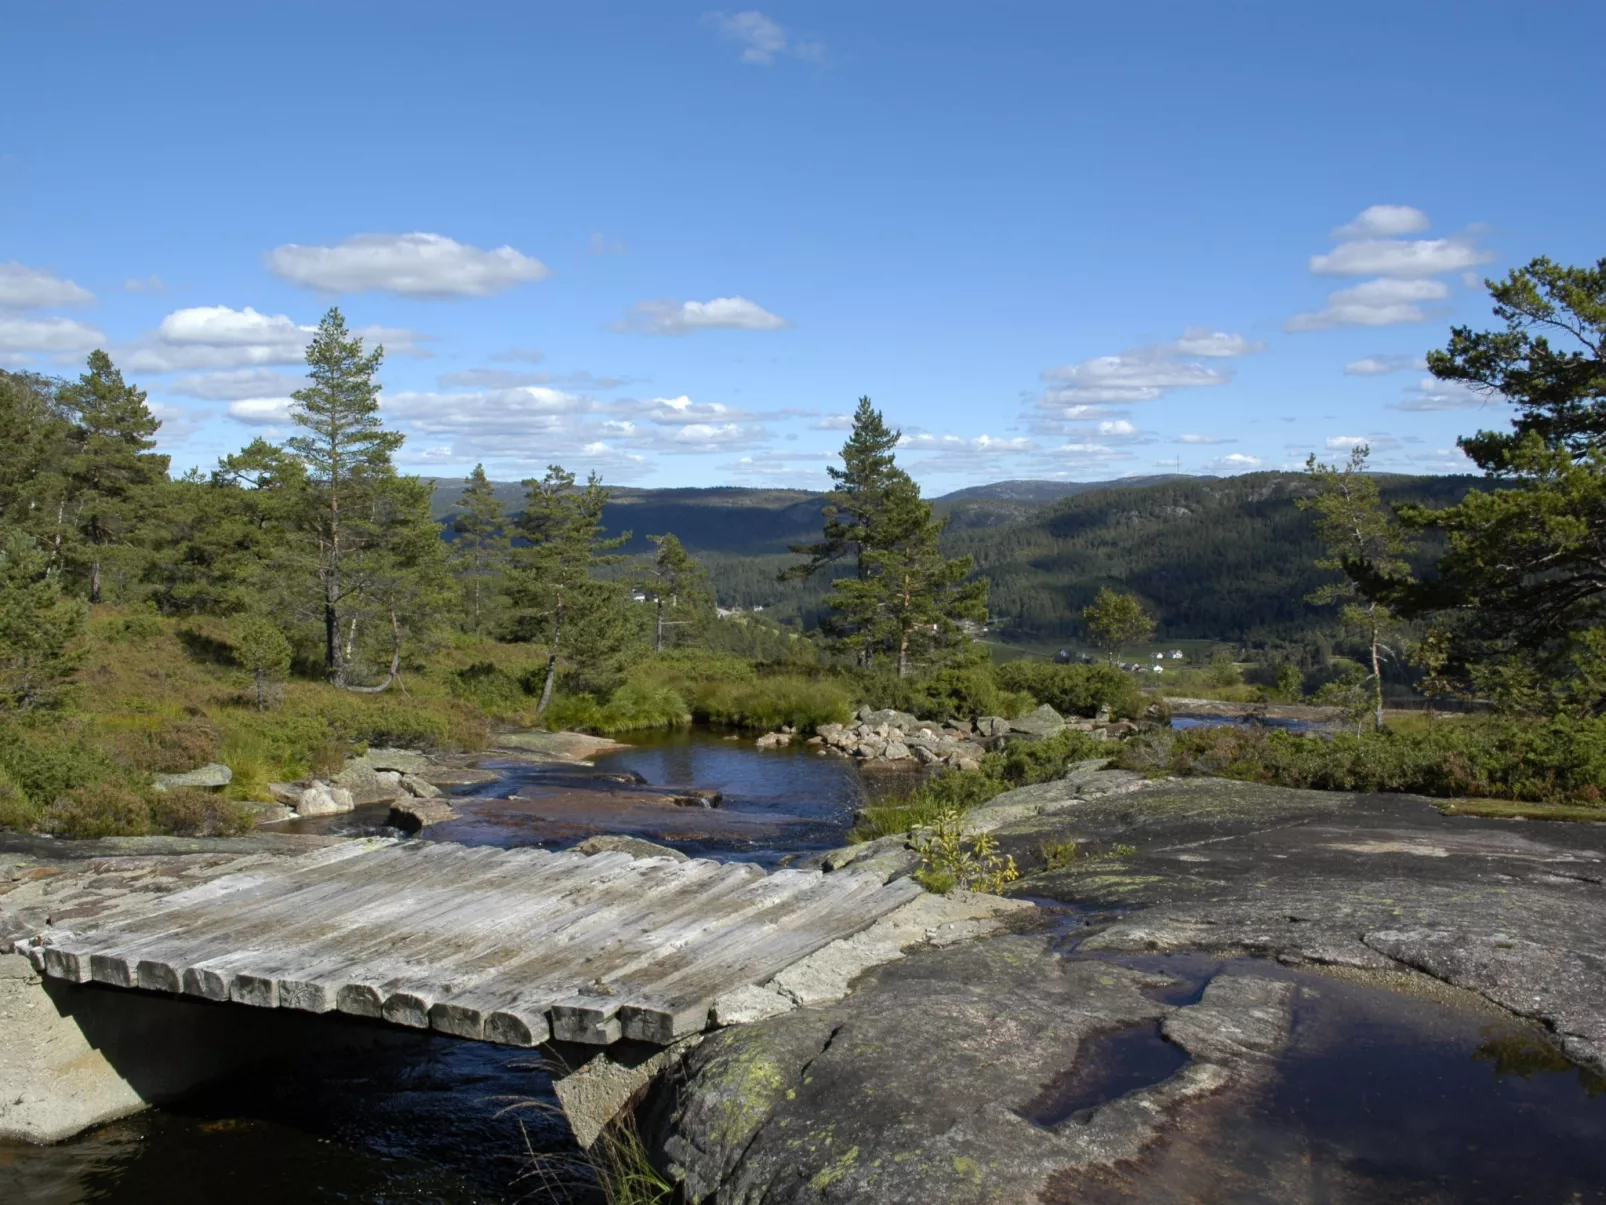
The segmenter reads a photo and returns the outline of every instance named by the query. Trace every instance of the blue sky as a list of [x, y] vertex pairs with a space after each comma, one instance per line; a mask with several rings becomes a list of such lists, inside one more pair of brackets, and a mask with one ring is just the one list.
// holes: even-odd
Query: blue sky
[[636, 485], [819, 485], [855, 398], [868, 393], [906, 436], [900, 455], [931, 493], [1005, 477], [1096, 479], [1169, 470], [1226, 473], [1289, 466], [1367, 438], [1379, 468], [1453, 471], [1455, 435], [1504, 422], [1504, 407], [1434, 384], [1419, 363], [1453, 323], [1491, 323], [1480, 280], [1541, 254], [1577, 264], [1606, 254], [1598, 128], [1606, 84], [1575, 52], [1606, 37], [1606, 4], [1555, 0], [1358, 3], [770, 3], [748, 10], [659, 1], [627, 4], [8, 4], [8, 69], [0, 79], [0, 364], [67, 373], [100, 344], [150, 393], [176, 466], [206, 465], [258, 434], [281, 436], [307, 330], [330, 303], [386, 346], [385, 411], [409, 437], [401, 461], [410, 471], [457, 475], [482, 460], [498, 479], [538, 474], [549, 461]]

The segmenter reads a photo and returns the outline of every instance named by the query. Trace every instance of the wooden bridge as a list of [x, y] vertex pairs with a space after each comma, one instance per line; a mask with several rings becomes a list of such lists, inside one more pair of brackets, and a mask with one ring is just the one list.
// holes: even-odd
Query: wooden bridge
[[554, 1039], [604, 1045], [625, 1037], [663, 1045], [707, 1027], [713, 1002], [732, 990], [760, 984], [829, 943], [858, 932], [921, 893], [911, 881], [884, 884], [870, 873], [782, 870], [769, 874], [750, 864], [466, 846], [415, 841], [362, 840], [345, 843], [256, 871], [227, 876], [68, 930], [47, 929], [25, 948], [36, 967], [46, 976], [260, 1007], [349, 1014], [479, 1040], [527, 1047]]

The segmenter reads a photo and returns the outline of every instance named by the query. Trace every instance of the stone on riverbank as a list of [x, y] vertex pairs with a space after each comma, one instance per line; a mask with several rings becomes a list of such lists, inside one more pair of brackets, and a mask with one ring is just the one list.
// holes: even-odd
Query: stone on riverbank
[[296, 814], [301, 817], [311, 817], [346, 813], [354, 810], [357, 805], [351, 792], [342, 787], [319, 781], [315, 781], [301, 792], [295, 805]]
[[586, 764], [599, 755], [627, 748], [628, 745], [606, 738], [575, 732], [552, 732], [541, 730], [528, 730], [500, 734], [494, 742], [495, 748], [517, 754], [525, 760], [570, 764]]
[[458, 819], [458, 814], [445, 800], [438, 799], [407, 798], [392, 803], [388, 815], [388, 824], [404, 832], [414, 834], [431, 825]]
[[615, 834], [589, 837], [573, 847], [577, 852], [588, 855], [610, 852], [621, 852], [635, 858], [661, 857], [683, 862], [689, 860], [688, 855], [678, 850], [640, 838]]
[[181, 773], [157, 773], [152, 776], [154, 789], [158, 791], [168, 791], [188, 788], [195, 789], [220, 788], [229, 785], [232, 780], [232, 770], [226, 765], [219, 763], [211, 763], [190, 771]]

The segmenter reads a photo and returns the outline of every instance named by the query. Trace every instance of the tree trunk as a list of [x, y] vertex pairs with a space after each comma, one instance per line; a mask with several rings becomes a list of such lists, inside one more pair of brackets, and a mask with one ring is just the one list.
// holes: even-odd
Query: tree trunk
[[341, 595], [340, 556], [340, 520], [338, 500], [339, 466], [338, 448], [331, 446], [330, 453], [331, 469], [330, 492], [330, 559], [325, 581], [326, 669], [330, 681], [337, 686], [345, 686], [345, 665], [341, 650], [338, 611]]
[[396, 614], [393, 610], [390, 615], [393, 634], [393, 655], [387, 678], [380, 684], [370, 687], [351, 686], [342, 683], [342, 688], [355, 693], [381, 693], [397, 682], [400, 672], [401, 650], [401, 638], [398, 619]]
[[663, 600], [660, 595], [656, 600], [655, 653], [661, 653], [663, 649], [664, 622], [663, 615]]
[[905, 630], [900, 635], [897, 675], [900, 680], [908, 676], [909, 661], [909, 633]]
[[89, 597], [89, 603], [98, 604], [101, 600], [101, 563], [98, 556], [92, 562], [91, 567]]
[[553, 639], [550, 647], [546, 673], [542, 691], [535, 714], [537, 720], [541, 717], [550, 704], [554, 690], [556, 669], [561, 639], [563, 618], [563, 606], [561, 593], [556, 605]]
[[1374, 627], [1372, 632], [1371, 647], [1371, 656], [1374, 690], [1374, 725], [1376, 731], [1381, 732], [1384, 728], [1383, 712], [1384, 708], [1380, 664], [1380, 631]]

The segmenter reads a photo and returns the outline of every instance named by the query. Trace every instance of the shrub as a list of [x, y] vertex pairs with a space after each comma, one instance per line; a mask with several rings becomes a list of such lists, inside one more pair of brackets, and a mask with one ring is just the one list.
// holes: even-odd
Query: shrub
[[167, 792], [154, 792], [148, 802], [150, 831], [183, 836], [232, 836], [244, 834], [253, 827], [254, 819], [250, 811], [234, 800], [202, 790], [183, 789]]
[[50, 728], [9, 724], [0, 726], [0, 768], [14, 789], [38, 808], [43, 808], [68, 791], [97, 783], [117, 773], [117, 768], [102, 751], [85, 740], [81, 730]]
[[845, 685], [835, 680], [776, 674], [749, 682], [707, 682], [695, 684], [686, 699], [694, 716], [704, 722], [746, 728], [771, 729], [789, 724], [801, 731], [810, 731], [825, 723], [844, 723], [851, 719], [854, 711], [854, 699]]
[[448, 690], [453, 697], [469, 702], [496, 718], [514, 720], [534, 704], [540, 688], [538, 679], [532, 693], [529, 674], [517, 675], [488, 661], [479, 661], [455, 672], [448, 680]]
[[1183, 774], [1206, 774], [1293, 787], [1360, 792], [1406, 792], [1434, 796], [1473, 796], [1541, 802], [1573, 802], [1590, 806], [1599, 805], [1606, 782], [1606, 719], [1557, 719], [1550, 721], [1483, 718], [1433, 724], [1421, 732], [1343, 733], [1331, 737], [1305, 736], [1249, 725], [1227, 725], [1148, 734], [1128, 742], [1120, 749], [1119, 762], [1125, 768]]
[[61, 837], [80, 839], [149, 834], [152, 826], [151, 810], [145, 797], [125, 785], [104, 781], [92, 785], [73, 788], [58, 798], [45, 809], [39, 826], [45, 831]]
[[915, 877], [929, 890], [942, 893], [957, 887], [996, 894], [1019, 876], [1013, 857], [1001, 855], [996, 840], [986, 833], [966, 837], [962, 812], [957, 809], [946, 809], [937, 815], [928, 830], [918, 834], [913, 847], [921, 855], [923, 864]]
[[1073, 763], [1110, 754], [1110, 745], [1080, 731], [1068, 730], [1044, 741], [1013, 741], [1001, 751], [985, 755], [977, 770], [950, 770], [926, 779], [902, 795], [861, 809], [851, 837], [855, 840], [868, 840], [931, 825], [945, 811], [966, 811], [1008, 790], [1061, 777]]
[[1013, 717], [1023, 714], [1035, 705], [1032, 697], [1022, 689], [1001, 689], [995, 670], [990, 664], [974, 662], [946, 668], [926, 677], [899, 679], [891, 675], [866, 676], [861, 683], [861, 697], [873, 708], [893, 708], [936, 720], [971, 719], [985, 715]]
[[182, 772], [215, 760], [220, 740], [219, 730], [202, 716], [174, 717], [148, 714], [101, 716], [96, 723], [97, 744], [118, 764], [140, 772]]
[[33, 828], [39, 817], [41, 811], [8, 776], [0, 767], [0, 827], [22, 831]]
[[994, 674], [1003, 689], [1027, 692], [1040, 703], [1046, 703], [1062, 714], [1093, 716], [1101, 705], [1109, 705], [1114, 716], [1133, 717], [1141, 714], [1147, 701], [1130, 673], [1113, 666], [1100, 664], [1063, 665], [1022, 659], [1000, 666]]

